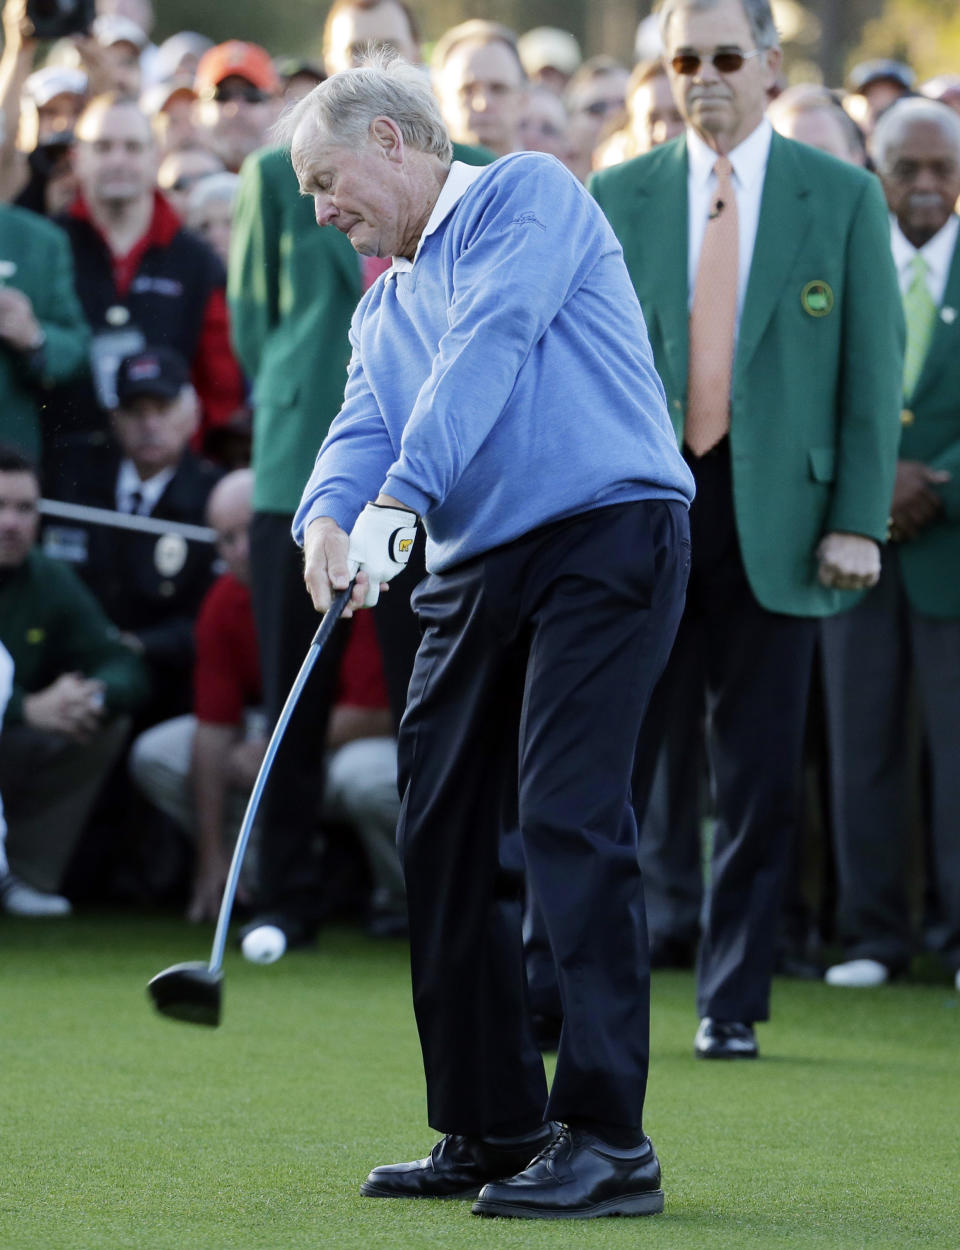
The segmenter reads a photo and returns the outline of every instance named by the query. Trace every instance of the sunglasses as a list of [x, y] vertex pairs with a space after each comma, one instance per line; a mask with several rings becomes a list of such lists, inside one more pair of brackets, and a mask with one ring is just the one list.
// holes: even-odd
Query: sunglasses
[[256, 104], [261, 103], [268, 99], [269, 95], [252, 84], [245, 86], [237, 86], [223, 87], [219, 85], [211, 88], [207, 87], [200, 92], [200, 99], [208, 101], [212, 100], [219, 103], [242, 102], [249, 104]]
[[[712, 57], [707, 58], [720, 74], [731, 74], [740, 70], [745, 61], [761, 54], [762, 50], [756, 49], [746, 53], [736, 49], [716, 51]], [[704, 59], [696, 52], [682, 52], [672, 57], [670, 63], [676, 74], [686, 76], [695, 76], [699, 71]]]

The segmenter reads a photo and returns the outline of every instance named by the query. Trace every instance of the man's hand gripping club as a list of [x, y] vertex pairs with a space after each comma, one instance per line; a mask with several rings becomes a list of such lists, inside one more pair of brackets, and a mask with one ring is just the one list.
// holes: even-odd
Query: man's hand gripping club
[[350, 617], [357, 608], [374, 606], [378, 600], [380, 591], [388, 589], [387, 583], [406, 567], [416, 535], [417, 514], [394, 501], [367, 503], [349, 536], [331, 517], [319, 517], [304, 532], [304, 580], [317, 612], [327, 612], [334, 594], [347, 588], [354, 575], [357, 581], [343, 616]]

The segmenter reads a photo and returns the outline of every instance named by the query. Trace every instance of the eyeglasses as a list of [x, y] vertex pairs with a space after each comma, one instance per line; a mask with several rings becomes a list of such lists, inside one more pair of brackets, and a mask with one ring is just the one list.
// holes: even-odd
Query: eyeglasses
[[[761, 54], [761, 48], [744, 53], [738, 49], [727, 49], [715, 52], [712, 57], [707, 58], [720, 74], [731, 74], [740, 70], [745, 61]], [[677, 75], [694, 76], [699, 72], [704, 59], [696, 52], [682, 52], [671, 58], [671, 66]]]

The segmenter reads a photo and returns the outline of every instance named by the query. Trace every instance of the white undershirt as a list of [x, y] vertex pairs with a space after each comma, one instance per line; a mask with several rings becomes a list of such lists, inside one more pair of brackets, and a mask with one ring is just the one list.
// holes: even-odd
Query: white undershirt
[[960, 227], [960, 217], [952, 213], [945, 225], [918, 250], [903, 234], [895, 218], [891, 214], [891, 248], [901, 290], [904, 294], [912, 279], [911, 265], [919, 251], [927, 265], [926, 282], [932, 299], [938, 309], [942, 305]]
[[[737, 200], [739, 246], [738, 291], [736, 329], [738, 334], [743, 304], [750, 271], [759, 219], [763, 188], [773, 130], [765, 117], [745, 140], [728, 154], [733, 170], [733, 182]], [[693, 129], [688, 128], [686, 133], [688, 154], [688, 246], [689, 304], [692, 308], [696, 276], [707, 219], [712, 207], [716, 178], [713, 169], [719, 154], [708, 146]]]
[[126, 458], [121, 463], [117, 476], [115, 491], [116, 507], [118, 511], [131, 512], [130, 499], [134, 491], [139, 492], [142, 501], [138, 510], [139, 515], [151, 515], [162, 494], [175, 474], [175, 468], [171, 467], [162, 470], [145, 480], [141, 480], [131, 459]]

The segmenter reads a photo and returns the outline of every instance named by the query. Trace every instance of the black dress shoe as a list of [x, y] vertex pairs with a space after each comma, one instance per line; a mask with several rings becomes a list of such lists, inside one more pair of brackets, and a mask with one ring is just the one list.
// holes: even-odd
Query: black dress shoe
[[535, 1137], [518, 1144], [492, 1144], [480, 1138], [447, 1134], [435, 1147], [428, 1158], [395, 1165], [385, 1165], [373, 1169], [361, 1187], [361, 1194], [372, 1197], [429, 1198], [476, 1198], [480, 1190], [487, 1182], [517, 1172], [551, 1141], [560, 1129], [556, 1123], [548, 1123]]
[[522, 1171], [511, 1177], [485, 1185], [472, 1209], [477, 1215], [522, 1218], [592, 1218], [601, 1216], [654, 1214], [664, 1210], [664, 1197], [660, 1184], [660, 1166], [652, 1144], [648, 1137], [638, 1149], [624, 1150], [607, 1145], [598, 1138], [574, 1127], [564, 1127], [553, 1141]]
[[702, 1020], [696, 1034], [694, 1045], [694, 1057], [712, 1059], [753, 1059], [758, 1057], [758, 1048], [752, 1024], [740, 1022], [724, 1022], [707, 1017]]

